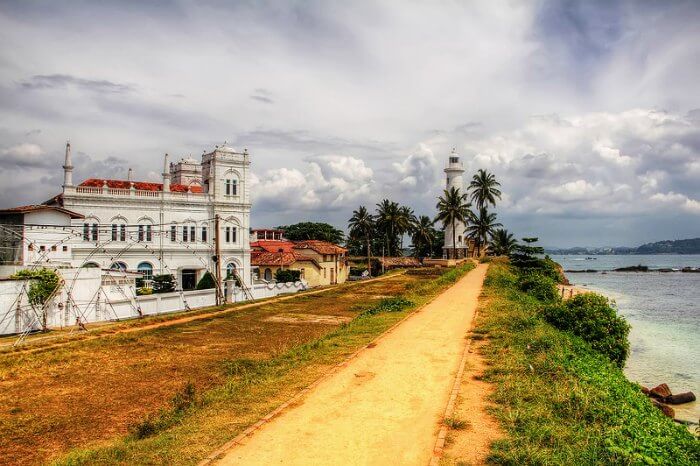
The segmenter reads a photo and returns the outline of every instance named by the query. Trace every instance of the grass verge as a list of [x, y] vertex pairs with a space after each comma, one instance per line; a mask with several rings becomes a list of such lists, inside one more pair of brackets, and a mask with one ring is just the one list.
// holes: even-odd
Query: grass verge
[[603, 464], [630, 465], [634, 464], [693, 465], [700, 464], [700, 443], [688, 430], [662, 415], [640, 391], [639, 386], [627, 380], [621, 370], [581, 339], [551, 326], [542, 317], [542, 302], [518, 288], [517, 277], [507, 264], [493, 262], [485, 280], [484, 297], [476, 332], [488, 336], [488, 343], [482, 348], [489, 364], [483, 378], [495, 385], [493, 413], [507, 432], [507, 437], [493, 443], [489, 461], [498, 464]]
[[188, 384], [173, 399], [170, 407], [152, 415], [133, 425], [129, 435], [95, 447], [73, 450], [53, 464], [67, 465], [102, 464], [195, 464], [210, 452], [248, 427], [359, 348], [365, 345], [452, 284], [475, 266], [469, 263], [445, 273], [438, 278], [411, 286], [401, 296], [385, 299], [360, 313], [356, 318], [324, 336], [311, 342], [296, 346], [270, 358], [256, 359], [239, 359], [223, 361], [225, 380], [201, 393], [194, 392]]

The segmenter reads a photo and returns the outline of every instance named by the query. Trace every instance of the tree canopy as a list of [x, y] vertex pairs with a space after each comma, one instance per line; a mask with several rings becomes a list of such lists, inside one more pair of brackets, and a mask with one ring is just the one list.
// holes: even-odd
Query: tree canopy
[[276, 228], [284, 230], [284, 235], [287, 239], [296, 241], [307, 240], [321, 240], [339, 244], [343, 242], [344, 238], [344, 232], [327, 223], [319, 222], [301, 222], [291, 225], [279, 226]]

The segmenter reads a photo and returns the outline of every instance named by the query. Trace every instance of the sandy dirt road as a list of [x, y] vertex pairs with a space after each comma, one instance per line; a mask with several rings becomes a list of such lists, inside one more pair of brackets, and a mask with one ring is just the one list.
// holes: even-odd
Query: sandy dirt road
[[390, 465], [427, 465], [431, 458], [441, 420], [466, 343], [466, 335], [471, 325], [487, 267], [483, 263], [379, 341], [376, 346], [368, 349], [310, 391], [299, 405], [289, 408], [241, 443], [228, 450], [217, 464], [228, 465]]

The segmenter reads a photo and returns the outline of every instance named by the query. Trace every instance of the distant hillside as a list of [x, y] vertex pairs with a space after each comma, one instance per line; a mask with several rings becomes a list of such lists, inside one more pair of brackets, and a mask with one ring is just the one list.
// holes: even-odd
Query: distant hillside
[[632, 247], [585, 247], [563, 248], [545, 248], [546, 254], [565, 255], [618, 255], [641, 254], [700, 254], [700, 238], [692, 238], [694, 239], [668, 240], [645, 244], [636, 248]]
[[700, 254], [700, 238], [692, 238], [694, 239], [689, 239], [665, 241], [661, 241], [642, 245], [637, 248], [635, 252], [637, 254]]

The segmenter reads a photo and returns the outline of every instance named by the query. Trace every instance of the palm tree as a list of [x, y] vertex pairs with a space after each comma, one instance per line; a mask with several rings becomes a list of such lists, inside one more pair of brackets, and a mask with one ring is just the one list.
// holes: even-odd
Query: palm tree
[[351, 237], [355, 239], [364, 239], [366, 244], [367, 260], [367, 267], [370, 277], [371, 275], [371, 237], [375, 226], [375, 222], [373, 217], [367, 210], [365, 206], [360, 206], [357, 210], [353, 211], [352, 217], [349, 220], [348, 226], [349, 228]]
[[385, 235], [385, 242], [387, 249], [387, 253], [390, 257], [395, 250], [397, 243], [396, 237], [400, 229], [399, 225], [401, 221], [400, 218], [401, 217], [399, 204], [385, 199], [377, 205], [377, 211], [375, 216], [378, 229]]
[[400, 247], [403, 252], [403, 237], [406, 233], [410, 233], [417, 221], [417, 219], [412, 208], [405, 206], [399, 207], [397, 222], [397, 232], [400, 236]]
[[465, 233], [467, 233], [469, 238], [473, 238], [475, 240], [477, 249], [476, 252], [476, 257], [480, 256], [481, 244], [486, 244], [489, 238], [492, 234], [495, 228], [502, 226], [501, 223], [496, 222], [496, 213], [490, 213], [486, 207], [480, 207], [478, 215], [472, 214], [471, 225], [467, 226]]
[[431, 247], [434, 241], [436, 232], [433, 226], [435, 222], [427, 216], [419, 216], [413, 226], [411, 232], [411, 236], [413, 244], [415, 257], [419, 257], [422, 249], [425, 244]]
[[471, 192], [471, 200], [476, 202], [476, 206], [480, 209], [484, 207], [488, 207], [489, 204], [495, 206], [497, 198], [501, 199], [501, 191], [497, 188], [501, 185], [496, 180], [494, 175], [480, 168], [470, 183], [469, 188]]
[[504, 229], [496, 229], [492, 235], [491, 240], [493, 251], [495, 255], [509, 255], [514, 249], [517, 244], [517, 241], [511, 233]]
[[450, 224], [452, 229], [453, 255], [456, 259], [456, 222], [466, 223], [472, 214], [469, 209], [471, 205], [468, 201], [466, 192], [463, 195], [457, 187], [452, 187], [448, 190], [444, 190], [443, 195], [439, 197], [436, 207], [438, 211], [435, 221], [440, 221], [445, 229]]

